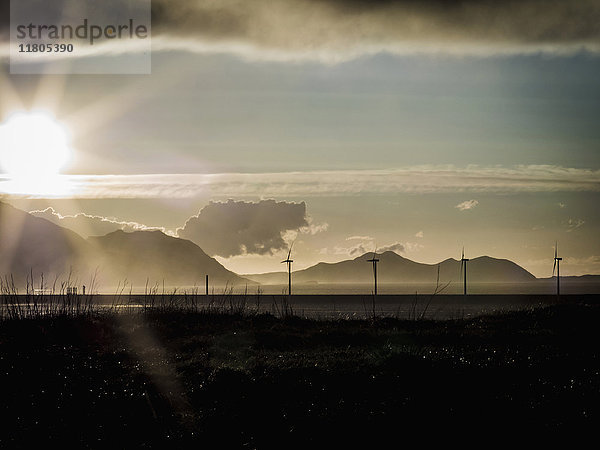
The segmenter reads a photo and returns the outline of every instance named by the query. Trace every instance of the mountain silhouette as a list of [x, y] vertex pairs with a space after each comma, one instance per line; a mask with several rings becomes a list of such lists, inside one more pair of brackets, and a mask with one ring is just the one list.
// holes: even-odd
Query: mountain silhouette
[[167, 286], [188, 286], [197, 284], [203, 287], [205, 274], [209, 274], [211, 286], [240, 286], [254, 283], [226, 269], [217, 261], [209, 256], [199, 247], [190, 241], [168, 236], [159, 231], [141, 231], [129, 233], [118, 231], [103, 236], [84, 239], [76, 233], [42, 218], [35, 217], [6, 203], [0, 202], [0, 276], [6, 281], [11, 278], [22, 293], [29, 277], [33, 275], [34, 287], [39, 289], [43, 273], [45, 288], [53, 289], [54, 280], [58, 280], [54, 287], [59, 292], [62, 282], [77, 285], [85, 284], [89, 286], [93, 275], [97, 274], [96, 284], [99, 289], [111, 289], [127, 280], [129, 285], [142, 290], [147, 282], [150, 286], [163, 283]]
[[107, 277], [111, 280], [118, 280], [123, 281], [125, 276], [128, 281], [136, 286], [143, 286], [147, 281], [152, 284], [165, 282], [169, 286], [187, 286], [197, 284], [203, 287], [205, 274], [209, 275], [211, 285], [230, 285], [239, 286], [253, 283], [224, 268], [219, 262], [205, 253], [200, 247], [188, 240], [168, 236], [160, 231], [146, 231], [126, 232], [119, 230], [103, 236], [87, 238], [95, 250], [105, 258], [104, 271], [103, 277]]
[[[372, 258], [373, 253], [367, 253], [356, 258], [335, 263], [326, 263], [322, 262], [303, 270], [293, 272], [295, 283], [309, 283], [314, 282], [331, 284], [342, 283], [373, 283], [372, 269], [368, 260]], [[435, 283], [437, 278], [438, 264], [427, 264], [419, 263], [403, 257], [392, 251], [388, 251], [376, 256], [380, 261], [378, 265], [378, 283]], [[497, 283], [508, 282], [514, 283], [532, 281], [536, 280], [535, 276], [513, 262], [505, 259], [498, 259], [487, 256], [470, 259], [468, 263], [468, 280], [472, 282], [493, 282]], [[439, 263], [440, 277], [440, 283], [460, 280], [460, 261], [453, 259], [448, 259]], [[285, 284], [287, 280], [287, 272], [274, 272], [272, 273], [243, 275], [247, 278], [263, 284]]]
[[[8, 204], [0, 202], [0, 274], [5, 280], [11, 276], [17, 286], [23, 286], [30, 275], [34, 278], [36, 288], [38, 288], [43, 273], [47, 283], [51, 284], [56, 277], [61, 275], [67, 278], [70, 271], [77, 268], [85, 270], [87, 266], [87, 262], [91, 255], [89, 244], [84, 239], [74, 232], [56, 225], [44, 219], [35, 217]], [[78, 276], [74, 271], [73, 276]]]
[[[238, 287], [253, 283], [281, 285], [287, 284], [287, 272], [275, 272], [240, 276], [228, 270], [191, 241], [166, 235], [160, 231], [113, 232], [106, 235], [84, 239], [76, 233], [42, 218], [36, 217], [0, 201], [0, 275], [5, 282], [12, 276], [21, 293], [29, 276], [33, 275], [35, 288], [39, 288], [42, 274], [47, 288], [52, 288], [55, 279], [57, 289], [68, 279], [74, 285], [89, 284], [93, 274], [97, 272], [96, 287], [101, 290], [112, 289], [126, 280], [134, 289], [143, 290], [145, 285], [176, 287], [198, 285], [203, 292], [205, 274], [210, 276], [210, 286], [221, 288], [226, 285]], [[460, 282], [461, 261], [450, 258], [436, 264], [425, 264], [412, 261], [390, 251], [378, 255], [378, 283], [435, 283], [439, 269], [440, 283]], [[319, 263], [306, 269], [293, 272], [294, 283], [357, 284], [374, 282], [370, 263], [373, 253], [367, 253], [356, 258], [335, 263]], [[468, 261], [468, 281], [472, 283], [516, 283], [537, 281], [551, 283], [553, 279], [541, 280], [510, 260], [481, 256]], [[599, 276], [563, 277], [565, 282], [581, 282], [598, 283]]]

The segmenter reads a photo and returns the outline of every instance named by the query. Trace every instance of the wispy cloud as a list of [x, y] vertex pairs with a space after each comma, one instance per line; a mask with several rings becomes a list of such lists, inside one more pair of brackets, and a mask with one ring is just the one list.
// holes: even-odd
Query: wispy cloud
[[[367, 253], [376, 251], [379, 254], [390, 251], [400, 254], [416, 251], [424, 247], [421, 244], [409, 242], [396, 242], [375, 247], [374, 238], [369, 236], [348, 236], [345, 241], [360, 241], [350, 247], [340, 246], [334, 247], [332, 253], [336, 255], [347, 255], [353, 257], [359, 256]], [[326, 254], [331, 253], [326, 249], [322, 249], [321, 253]]]
[[325, 222], [321, 223], [315, 223], [313, 218], [308, 215], [305, 218], [308, 225], [302, 226], [296, 229], [289, 229], [282, 233], [282, 238], [288, 246], [293, 244], [301, 234], [310, 235], [315, 235], [319, 233], [327, 231], [329, 227], [329, 224]]
[[299, 232], [304, 234], [315, 235], [327, 231], [329, 228], [329, 224], [325, 222], [319, 223], [315, 223], [313, 218], [307, 215], [306, 220], [308, 225], [299, 228]]
[[58, 225], [72, 230], [84, 237], [103, 235], [117, 230], [132, 231], [140, 231], [159, 230], [167, 234], [174, 235], [173, 231], [167, 230], [163, 227], [155, 227], [149, 226], [136, 222], [119, 220], [119, 219], [81, 213], [73, 215], [62, 215], [51, 207], [41, 210], [34, 210], [29, 212], [31, 215], [48, 220]]
[[496, 2], [468, 0], [458, 2], [443, 0], [424, 0], [417, 2], [410, 0], [279, 0], [256, 0], [249, 2], [234, 0], [182, 2], [173, 0], [153, 0], [153, 40], [159, 45], [201, 52], [233, 52], [252, 58], [285, 59], [316, 59], [333, 62], [352, 58], [360, 55], [385, 51], [395, 53], [413, 53], [417, 52], [475, 54], [573, 51], [585, 48], [595, 51], [599, 49], [600, 33], [597, 24], [600, 2], [596, 0], [580, 0], [576, 2], [549, 2], [530, 0]]
[[340, 254], [346, 254], [353, 257], [359, 256], [369, 252], [373, 251], [370, 245], [365, 245], [364, 243], [360, 243], [356, 245], [348, 248], [338, 247], [335, 248], [335, 253]]
[[322, 249], [322, 253], [326, 254], [331, 253], [335, 255], [342, 255], [354, 257], [362, 255], [366, 253], [375, 251], [374, 237], [369, 236], [352, 235], [354, 236], [349, 236], [344, 240], [354, 242], [351, 246], [341, 245], [335, 246], [331, 251], [328, 249]]
[[406, 245], [400, 242], [396, 242], [391, 244], [385, 245], [381, 247], [376, 250], [380, 253], [383, 253], [389, 251], [391, 251], [400, 254], [404, 253], [406, 250]]
[[567, 232], [571, 232], [579, 228], [586, 223], [584, 222], [586, 221], [579, 219], [575, 219], [569, 218], [567, 222]]
[[478, 206], [479, 202], [476, 200], [469, 200], [460, 203], [454, 207], [461, 211], [470, 210]]
[[423, 238], [424, 236], [424, 232], [422, 231], [420, 231], [416, 233], [415, 236], [415, 237], [419, 238]]
[[[383, 170], [354, 170], [271, 173], [174, 174], [108, 175], [85, 176], [75, 175], [62, 177], [65, 185], [64, 194], [51, 197], [82, 198], [190, 198], [201, 196], [224, 198], [233, 197], [255, 197], [268, 198], [279, 197], [348, 196], [364, 194], [373, 194], [469, 192], [473, 193], [548, 192], [600, 191], [600, 170], [580, 169], [546, 165], [499, 167], [470, 166], [462, 168], [450, 166], [415, 166]], [[46, 198], [42, 192], [28, 192], [27, 185], [12, 183], [10, 179], [0, 177], [0, 193], [10, 197]]]
[[[229, 0], [200, 0], [192, 1], [170, 0], [152, 0], [153, 51], [173, 49], [203, 53], [234, 53], [252, 59], [344, 61], [361, 55], [384, 52], [403, 53], [452, 53], [461, 54], [536, 53], [541, 51], [552, 53], [570, 52], [582, 50], [599, 51], [600, 31], [597, 25], [600, 4], [598, 0], [557, 1], [529, 0], [511, 0], [499, 2], [472, 0], [457, 1], [437, 0], [318, 0], [255, 0], [251, 1]], [[98, 52], [125, 51], [121, 43], [94, 46]], [[7, 19], [0, 24], [0, 36], [6, 36]], [[8, 4], [8, 0], [2, 0], [0, 4]]]
[[350, 236], [346, 238], [347, 241], [354, 240], [368, 241], [372, 241], [374, 238], [370, 236], [361, 236], [358, 235], [354, 236]]

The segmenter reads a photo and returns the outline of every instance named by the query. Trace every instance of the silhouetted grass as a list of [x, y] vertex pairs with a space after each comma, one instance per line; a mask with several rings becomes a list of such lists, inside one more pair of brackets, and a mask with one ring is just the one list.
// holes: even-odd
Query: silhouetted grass
[[243, 447], [258, 448], [357, 447], [378, 448], [376, 440], [402, 440], [404, 435], [425, 436], [433, 430], [441, 436], [469, 436], [483, 432], [491, 436], [502, 434], [587, 431], [597, 427], [600, 390], [600, 362], [598, 348], [600, 309], [596, 304], [560, 305], [540, 309], [491, 315], [465, 320], [403, 320], [377, 317], [366, 320], [309, 320], [290, 315], [250, 314], [253, 296], [246, 298], [246, 305], [216, 297], [217, 304], [194, 311], [191, 303], [158, 296], [150, 306], [115, 314], [100, 310], [89, 313], [5, 317], [0, 327], [0, 393], [3, 422], [0, 447], [11, 448], [60, 443], [79, 448], [222, 448]]
[[[94, 302], [94, 296], [90, 294], [75, 294], [70, 291], [72, 287], [70, 276], [66, 280], [57, 285], [57, 280], [54, 281], [51, 287], [47, 287], [42, 274], [38, 290], [34, 287], [32, 274], [26, 278], [26, 287], [24, 293], [20, 293], [12, 277], [0, 278], [0, 320], [5, 319], [15, 320], [20, 319], [32, 319], [73, 316], [83, 316], [93, 314], [97, 311], [99, 305]], [[94, 279], [92, 279], [91, 292], [94, 292]]]
[[[25, 293], [20, 293], [11, 277], [5, 277], [0, 280], [0, 320], [32, 319], [65, 317], [94, 316], [106, 314], [139, 312], [144, 313], [149, 311], [165, 313], [177, 312], [215, 314], [252, 315], [259, 312], [263, 293], [258, 287], [255, 293], [250, 293], [246, 286], [242, 292], [236, 292], [232, 286], [225, 286], [221, 292], [202, 296], [198, 291], [198, 287], [187, 290], [172, 289], [159, 291], [158, 286], [146, 287], [145, 294], [133, 294], [130, 287], [129, 293], [125, 291], [127, 284], [126, 280], [116, 288], [114, 295], [110, 296], [110, 304], [101, 303], [100, 299], [108, 296], [99, 296], [95, 291], [93, 282], [87, 293], [72, 293], [70, 280], [63, 282], [57, 287], [55, 282], [51, 288], [42, 288], [36, 289], [28, 276]], [[283, 317], [293, 315], [293, 311], [286, 298], [280, 302], [276, 296], [272, 296], [272, 305], [271, 310], [274, 315]], [[43, 276], [39, 286], [45, 286]]]

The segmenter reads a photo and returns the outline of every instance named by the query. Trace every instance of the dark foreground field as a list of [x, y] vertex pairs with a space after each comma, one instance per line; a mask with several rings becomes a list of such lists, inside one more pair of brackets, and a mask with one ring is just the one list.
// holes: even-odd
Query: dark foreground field
[[381, 320], [312, 321], [294, 318], [280, 319], [272, 316], [170, 312], [122, 314], [95, 313], [87, 316], [4, 321], [0, 325], [0, 348], [1, 448], [14, 448], [59, 443], [78, 448], [232, 448], [272, 448], [349, 447], [382, 448], [376, 443], [392, 438], [392, 448], [409, 439], [426, 442], [432, 438], [461, 441], [485, 434], [490, 441], [526, 433], [533, 437], [556, 432], [570, 433], [593, 430], [598, 424], [600, 392], [599, 336], [600, 306], [593, 304], [562, 305], [455, 321]]

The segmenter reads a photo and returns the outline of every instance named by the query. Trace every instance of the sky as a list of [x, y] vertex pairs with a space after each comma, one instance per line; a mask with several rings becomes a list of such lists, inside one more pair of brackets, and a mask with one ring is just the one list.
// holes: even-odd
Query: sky
[[[151, 75], [9, 75], [5, 26], [0, 27], [0, 126], [18, 111], [43, 110], [68, 130], [72, 155], [62, 172], [68, 186], [65, 190], [10, 185], [10, 174], [0, 175], [0, 199], [88, 236], [102, 234], [121, 228], [128, 230], [158, 229], [193, 241], [231, 270], [244, 274], [280, 270], [289, 245], [294, 242], [294, 269], [301, 269], [322, 261], [335, 262], [372, 251], [392, 250], [415, 261], [433, 263], [459, 256], [464, 245], [467, 258], [483, 255], [511, 259], [541, 278], [551, 276], [555, 241], [563, 258], [560, 272], [567, 275], [600, 274], [600, 126], [599, 1], [554, 2], [426, 1], [293, 0], [267, 1], [182, 2], [153, 1], [152, 71]], [[100, 45], [94, 61], [128, 57]], [[88, 64], [90, 58], [71, 58], [72, 67]]]

